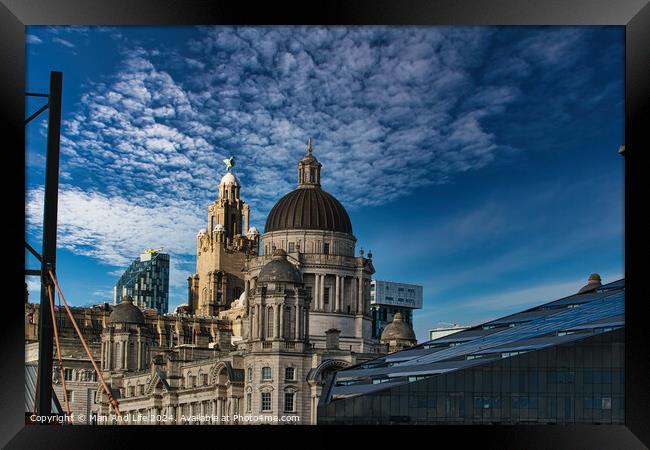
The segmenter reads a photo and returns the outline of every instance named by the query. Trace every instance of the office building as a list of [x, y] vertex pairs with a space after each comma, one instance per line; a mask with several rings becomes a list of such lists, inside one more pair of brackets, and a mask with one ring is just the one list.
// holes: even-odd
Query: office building
[[169, 270], [170, 260], [169, 255], [156, 250], [146, 249], [129, 267], [120, 278], [114, 289], [114, 305], [121, 304], [124, 296], [131, 296], [138, 307], [154, 309], [160, 314], [168, 313], [169, 291]]
[[470, 328], [469, 326], [466, 326], [455, 323], [448, 323], [444, 325], [446, 326], [436, 327], [429, 330], [429, 340], [434, 340]]

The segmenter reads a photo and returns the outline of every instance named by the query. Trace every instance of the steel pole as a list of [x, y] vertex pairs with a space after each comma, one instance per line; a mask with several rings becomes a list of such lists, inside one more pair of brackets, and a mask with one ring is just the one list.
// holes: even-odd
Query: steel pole
[[61, 112], [62, 78], [62, 72], [51, 71], [50, 78], [46, 167], [42, 251], [41, 282], [41, 292], [39, 318], [39, 364], [38, 368], [37, 411], [39, 415], [51, 415], [52, 391], [53, 351], [53, 335], [52, 314], [49, 304], [48, 290], [47, 286], [51, 284], [49, 270], [55, 271], [56, 255], [57, 219], [59, 168]]

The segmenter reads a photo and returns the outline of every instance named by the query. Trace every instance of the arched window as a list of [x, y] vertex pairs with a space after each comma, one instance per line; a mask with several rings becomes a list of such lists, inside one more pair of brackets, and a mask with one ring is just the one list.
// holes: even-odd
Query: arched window
[[272, 376], [271, 367], [267, 366], [263, 366], [261, 370], [262, 380], [271, 380], [272, 378]]

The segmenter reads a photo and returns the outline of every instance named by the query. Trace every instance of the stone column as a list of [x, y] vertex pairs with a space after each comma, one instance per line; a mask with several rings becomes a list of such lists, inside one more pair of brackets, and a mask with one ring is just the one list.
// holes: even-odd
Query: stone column
[[137, 361], [138, 359], [137, 366], [137, 370], [141, 370], [142, 368], [143, 359], [142, 350], [142, 344], [141, 335], [142, 334], [138, 333], [137, 346]]
[[363, 314], [363, 279], [360, 275], [357, 279], [357, 314]]
[[249, 300], [250, 292], [250, 286], [251, 288], [250, 280], [246, 280], [245, 283], [245, 293], [246, 293], [244, 302], [243, 306], [246, 312], [248, 311]]
[[295, 340], [299, 340], [300, 338], [300, 306], [296, 305], [295, 312]]
[[123, 353], [124, 359], [123, 364], [123, 368], [128, 370], [128, 352], [129, 344], [128, 339], [127, 341], [123, 342]]
[[316, 310], [318, 308], [319, 292], [319, 287], [320, 275], [315, 273], [314, 277], [315, 279], [313, 293], [313, 297], [312, 301], [313, 305], [313, 309]]
[[340, 291], [341, 286], [340, 285], [341, 276], [340, 275], [336, 275], [335, 282], [335, 312], [339, 312], [341, 311], [341, 307], [340, 300], [341, 300]]
[[320, 277], [320, 281], [319, 286], [320, 290], [319, 295], [319, 308], [317, 308], [321, 311], [324, 311], [325, 307], [324, 306], [324, 290], [325, 278], [325, 274], [321, 274]]
[[284, 305], [280, 305], [279, 312], [279, 336], [280, 340], [285, 338], [284, 333]]
[[259, 337], [260, 339], [264, 338], [264, 322], [265, 322], [264, 318], [265, 308], [262, 307], [262, 305], [258, 305], [258, 309], [259, 313], [258, 318], [259, 316]]
[[221, 280], [221, 294], [222, 292], [221, 301], [221, 305], [225, 305], [226, 306], [228, 305], [227, 292], [228, 283], [227, 282], [227, 275], [224, 273], [222, 273]]
[[273, 335], [274, 339], [278, 339], [280, 335], [279, 323], [280, 321], [279, 317], [280, 313], [281, 305], [274, 305], [273, 309], [274, 319], [274, 326]]
[[304, 337], [305, 341], [309, 341], [309, 308], [305, 308], [304, 311]]

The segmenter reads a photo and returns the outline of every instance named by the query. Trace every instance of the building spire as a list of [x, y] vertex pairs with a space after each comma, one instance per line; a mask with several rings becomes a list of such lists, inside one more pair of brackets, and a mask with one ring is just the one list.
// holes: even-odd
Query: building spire
[[320, 186], [320, 171], [321, 165], [313, 155], [312, 137], [309, 137], [307, 145], [307, 152], [303, 158], [298, 163], [298, 188], [311, 188]]

